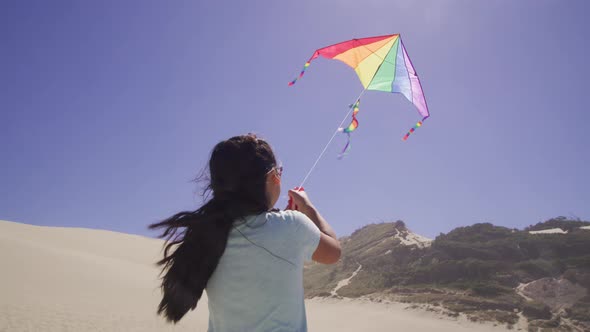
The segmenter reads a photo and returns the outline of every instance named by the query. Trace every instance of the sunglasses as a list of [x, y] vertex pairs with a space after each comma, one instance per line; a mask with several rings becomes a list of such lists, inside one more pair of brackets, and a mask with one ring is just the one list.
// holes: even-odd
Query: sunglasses
[[280, 177], [282, 176], [283, 170], [283, 166], [275, 166], [271, 168], [267, 173], [268, 174], [272, 172], [272, 171], [276, 171], [276, 174]]

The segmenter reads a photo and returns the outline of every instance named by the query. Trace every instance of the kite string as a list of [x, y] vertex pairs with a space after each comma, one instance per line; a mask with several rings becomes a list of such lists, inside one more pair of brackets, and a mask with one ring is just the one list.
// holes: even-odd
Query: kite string
[[[345, 117], [342, 120], [340, 124], [332, 135], [331, 137], [317, 158], [308, 172], [299, 186], [299, 188], [302, 188], [304, 184], [309, 177], [310, 175], [313, 171], [321, 158], [322, 158], [328, 147], [331, 143], [335, 137], [340, 131], [339, 129], [340, 129], [347, 119], [349, 115], [350, 115], [354, 108], [355, 107], [349, 107], [349, 110]], [[367, 89], [365, 88], [359, 95], [355, 100], [353, 104], [360, 99]]]

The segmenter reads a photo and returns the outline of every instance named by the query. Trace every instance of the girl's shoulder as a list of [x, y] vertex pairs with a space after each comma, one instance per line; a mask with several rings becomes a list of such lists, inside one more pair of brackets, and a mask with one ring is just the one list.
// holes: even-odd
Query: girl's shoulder
[[300, 220], [306, 216], [302, 213], [296, 210], [275, 210], [273, 211], [269, 211], [265, 213], [266, 219], [269, 220], [274, 220], [278, 221], [291, 222], [295, 221]]
[[263, 226], [268, 223], [273, 224], [281, 223], [280, 224], [296, 222], [297, 220], [301, 220], [301, 218], [305, 218], [304, 214], [298, 211], [292, 210], [274, 210], [270, 211], [266, 211], [256, 215], [250, 215], [240, 219], [236, 221], [235, 226], [248, 226], [250, 227]]
[[261, 213], [257, 215], [252, 215], [244, 218], [235, 223], [234, 226], [240, 229], [247, 228], [251, 228], [270, 227], [275, 230], [278, 228], [285, 229], [294, 228], [296, 229], [307, 222], [308, 218], [301, 212], [294, 210], [274, 210]]

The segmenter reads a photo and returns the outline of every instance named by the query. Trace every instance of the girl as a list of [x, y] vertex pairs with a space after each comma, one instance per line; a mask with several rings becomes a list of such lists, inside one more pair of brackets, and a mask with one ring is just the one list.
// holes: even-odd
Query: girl
[[206, 188], [209, 200], [196, 211], [179, 213], [161, 222], [150, 225], [150, 229], [165, 228], [159, 238], [166, 238], [164, 258], [157, 263], [163, 267], [162, 287], [163, 297], [157, 310], [170, 322], [177, 323], [189, 310], [193, 310], [205, 289], [207, 293], [209, 310], [209, 331], [307, 331], [302, 278], [304, 261], [311, 259], [319, 263], [332, 264], [340, 259], [341, 249], [334, 231], [313, 206], [305, 192], [290, 190], [288, 194], [293, 203], [284, 212], [272, 208], [280, 196], [282, 168], [277, 163], [272, 150], [268, 143], [252, 134], [230, 138], [215, 145], [209, 163], [209, 182]]

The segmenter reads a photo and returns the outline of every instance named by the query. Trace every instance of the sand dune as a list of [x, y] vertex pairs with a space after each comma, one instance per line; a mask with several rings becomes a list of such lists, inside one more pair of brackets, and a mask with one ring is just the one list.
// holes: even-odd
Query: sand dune
[[[160, 255], [162, 241], [144, 237], [106, 231], [75, 228], [43, 227], [0, 221], [0, 259], [2, 266], [0, 273], [0, 331], [206, 331], [208, 314], [206, 306], [206, 298], [200, 303], [196, 311], [189, 314], [176, 327], [167, 324], [154, 313], [160, 297], [158, 286], [158, 270], [153, 263]], [[463, 321], [456, 321], [424, 311], [408, 310], [401, 304], [379, 304], [356, 300], [313, 299], [307, 302], [308, 323], [311, 331], [503, 331], [503, 328]]]

